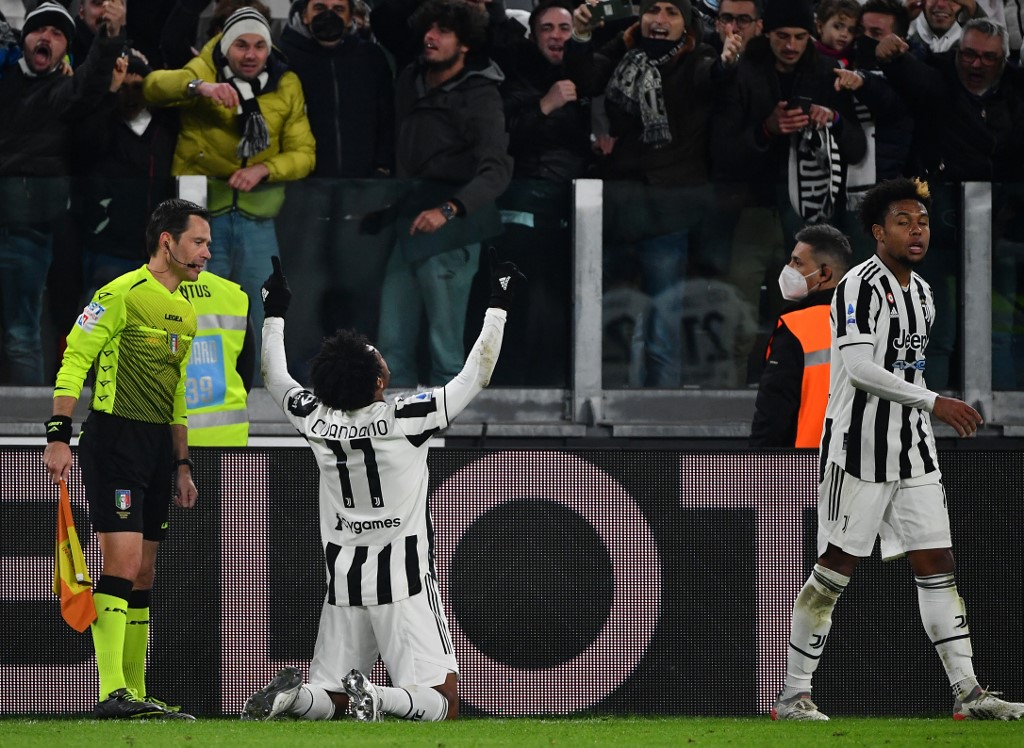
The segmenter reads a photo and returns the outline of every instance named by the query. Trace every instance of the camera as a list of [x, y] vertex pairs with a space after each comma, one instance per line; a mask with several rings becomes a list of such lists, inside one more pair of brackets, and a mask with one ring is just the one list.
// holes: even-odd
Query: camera
[[600, 0], [602, 1], [592, 7], [592, 16], [595, 23], [603, 21], [608, 21], [632, 17], [636, 15], [636, 10], [633, 4], [627, 0]]

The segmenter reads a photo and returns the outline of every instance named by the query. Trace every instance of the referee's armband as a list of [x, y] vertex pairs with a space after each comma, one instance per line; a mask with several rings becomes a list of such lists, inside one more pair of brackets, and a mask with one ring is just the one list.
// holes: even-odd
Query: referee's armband
[[61, 415], [53, 415], [45, 424], [47, 443], [58, 441], [69, 444], [72, 436], [72, 417]]

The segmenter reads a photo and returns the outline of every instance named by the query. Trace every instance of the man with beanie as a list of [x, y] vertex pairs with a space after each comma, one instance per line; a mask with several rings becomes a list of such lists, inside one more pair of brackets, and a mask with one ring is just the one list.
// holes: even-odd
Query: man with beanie
[[[178, 106], [182, 123], [172, 166], [172, 175], [205, 175], [207, 179], [207, 206], [211, 213], [211, 230], [217, 253], [207, 269], [238, 284], [256, 301], [269, 258], [279, 253], [274, 223], [285, 197], [284, 182], [305, 178], [315, 166], [315, 143], [306, 113], [306, 103], [299, 77], [289, 70], [282, 55], [272, 48], [269, 21], [258, 10], [243, 6], [228, 17], [223, 32], [212, 39], [183, 69], [155, 71], [145, 78], [144, 93], [148, 102], [160, 106]], [[262, 308], [257, 304], [251, 306], [254, 328], [262, 325]]]
[[72, 78], [64, 74], [63, 64], [74, 29], [74, 20], [62, 5], [45, 1], [24, 18], [19, 60], [6, 55], [8, 64], [0, 70], [0, 207], [0, 298], [4, 327], [5, 383], [41, 386], [44, 380], [40, 320], [43, 292], [52, 256], [53, 223], [65, 214], [68, 197], [74, 123], [97, 106], [109, 89], [115, 64], [123, 68], [127, 61], [119, 60], [125, 39], [102, 33], [86, 61]]
[[321, 322], [294, 326], [288, 341], [299, 359], [306, 361], [318, 350], [323, 336], [339, 328], [354, 328], [376, 338], [384, 269], [394, 240], [393, 225], [367, 218], [389, 202], [395, 183], [390, 178], [394, 169], [394, 80], [383, 48], [354, 32], [351, 0], [298, 0], [292, 4], [288, 25], [282, 31], [279, 47], [303, 85], [311, 129], [316, 141], [316, 166], [309, 179], [288, 184], [288, 197], [278, 221], [281, 236], [303, 236], [304, 250], [288, 262], [292, 280], [301, 278], [305, 292], [292, 302], [294, 318]]
[[750, 40], [736, 68], [734, 83], [727, 88], [712, 118], [711, 159], [713, 180], [732, 189], [740, 215], [732, 243], [730, 277], [750, 301], [761, 307], [764, 322], [774, 318], [783, 302], [773, 291], [762, 301], [760, 288], [775, 288], [774, 275], [787, 258], [797, 233], [805, 224], [840, 220], [843, 209], [843, 180], [847, 164], [862, 160], [867, 146], [850, 91], [836, 88], [836, 61], [819, 55], [811, 42], [816, 22], [807, 0], [772, 0], [766, 4], [763, 20], [764, 35]]

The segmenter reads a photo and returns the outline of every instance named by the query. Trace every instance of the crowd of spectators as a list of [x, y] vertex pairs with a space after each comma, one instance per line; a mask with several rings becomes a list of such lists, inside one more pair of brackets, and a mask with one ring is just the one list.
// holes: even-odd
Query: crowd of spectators
[[[608, 386], [741, 386], [756, 380], [762, 333], [784, 305], [773, 284], [802, 226], [828, 222], [849, 234], [856, 254], [869, 252], [851, 218], [864, 192], [878, 181], [901, 175], [924, 177], [933, 185], [935, 242], [927, 273], [936, 294], [955, 298], [960, 267], [954, 186], [963, 181], [1014, 183], [1024, 175], [1024, 70], [1020, 68], [1022, 18], [1014, 2], [978, 0], [643, 0], [635, 7], [616, 2], [540, 0], [527, 15], [490, 0], [294, 0], [289, 7], [257, 0], [5, 0], [0, 5], [0, 321], [3, 336], [0, 384], [45, 385], [61, 349], [39, 334], [45, 322], [66, 331], [95, 288], [144, 260], [142, 232], [151, 208], [175, 191], [174, 177], [202, 177], [213, 218], [213, 270], [256, 295], [272, 254], [279, 254], [290, 276], [309, 279], [296, 299], [295, 372], [326, 333], [356, 326], [421, 383], [443, 380], [477, 331], [463, 321], [476, 319], [487, 290], [474, 281], [483, 244], [497, 245], [530, 278], [523, 314], [507, 331], [509, 356], [495, 372], [495, 384], [564, 385], [571, 337], [571, 181], [578, 178], [603, 178]], [[955, 319], [945, 319], [930, 347], [929, 384], [944, 387], [956, 339]]]

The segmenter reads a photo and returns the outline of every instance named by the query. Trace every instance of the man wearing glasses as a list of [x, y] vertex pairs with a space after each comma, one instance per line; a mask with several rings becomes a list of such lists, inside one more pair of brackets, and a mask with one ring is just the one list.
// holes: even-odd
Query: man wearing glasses
[[929, 123], [932, 147], [928, 155], [930, 175], [945, 182], [984, 181], [1018, 181], [1024, 156], [1024, 72], [1006, 64], [1009, 37], [1006, 28], [988, 19], [974, 19], [965, 23], [962, 37], [955, 49], [920, 60], [908, 52], [908, 44], [895, 34], [883, 39], [876, 50], [881, 69], [918, 115], [920, 123]]
[[711, 37], [706, 40], [719, 52], [728, 51], [726, 57], [722, 59], [723, 65], [732, 66], [736, 64], [750, 39], [761, 35], [763, 26], [762, 15], [762, 0], [721, 0], [715, 22], [717, 38]]

